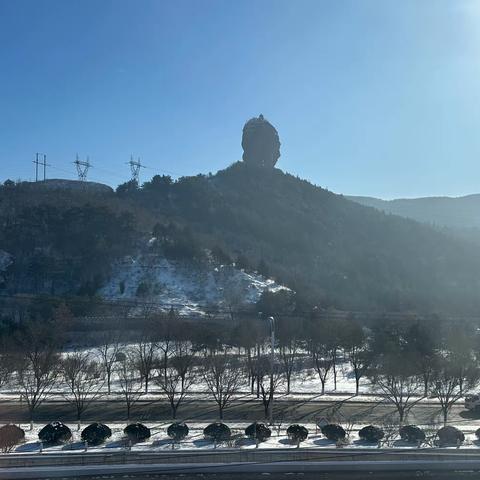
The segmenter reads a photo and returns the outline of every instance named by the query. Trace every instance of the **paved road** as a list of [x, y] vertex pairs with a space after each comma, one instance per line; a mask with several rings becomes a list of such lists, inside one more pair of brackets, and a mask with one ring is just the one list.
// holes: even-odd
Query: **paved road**
[[[166, 464], [154, 465], [132, 464], [123, 465], [79, 466], [74, 469], [66, 467], [39, 467], [3, 469], [0, 473], [0, 479], [12, 480], [17, 479], [66, 478], [108, 478], [134, 475], [141, 478], [150, 478], [154, 476], [164, 475], [170, 478], [179, 475], [193, 476], [199, 473], [203, 477], [248, 479], [252, 478], [252, 474], [271, 475], [276, 479], [278, 475], [289, 474], [314, 475], [310, 478], [337, 479], [342, 478], [351, 479], [353, 475], [363, 474], [365, 478], [411, 478], [415, 476], [424, 476], [432, 478], [479, 478], [480, 460], [462, 461], [424, 461], [420, 460], [408, 461], [396, 460], [398, 461], [307, 462], [247, 463], [233, 464], [184, 464], [170, 465]], [[469, 477], [461, 476], [461, 472], [469, 472]], [[376, 477], [371, 473], [376, 472]]]
[[[313, 422], [321, 416], [331, 416], [333, 411], [337, 412], [340, 418], [352, 418], [357, 423], [378, 423], [395, 414], [395, 406], [382, 402], [363, 402], [352, 399], [347, 401], [323, 401], [317, 398], [303, 401], [284, 398], [276, 401], [274, 405], [275, 420], [285, 422]], [[127, 418], [124, 402], [101, 399], [94, 402], [89, 406], [82, 419], [84, 421], [122, 421]], [[233, 401], [226, 409], [224, 415], [225, 421], [252, 421], [264, 418], [264, 411], [261, 403], [257, 398]], [[187, 400], [179, 409], [178, 418], [191, 421], [208, 421], [218, 419], [218, 411], [215, 402], [207, 400]], [[132, 409], [131, 418], [140, 421], [167, 421], [171, 419], [168, 403], [163, 400], [153, 401], [138, 401]], [[76, 420], [74, 408], [64, 400], [58, 401], [45, 401], [35, 413], [35, 421], [50, 421], [54, 419], [72, 422]], [[16, 401], [0, 401], [0, 422], [28, 422], [26, 406]], [[438, 420], [440, 413], [439, 406], [434, 404], [417, 404], [410, 413], [409, 422], [423, 424]], [[473, 418], [480, 418], [480, 415], [474, 415], [464, 410], [463, 406], [459, 404], [452, 409], [449, 420], [458, 424], [469, 425]]]

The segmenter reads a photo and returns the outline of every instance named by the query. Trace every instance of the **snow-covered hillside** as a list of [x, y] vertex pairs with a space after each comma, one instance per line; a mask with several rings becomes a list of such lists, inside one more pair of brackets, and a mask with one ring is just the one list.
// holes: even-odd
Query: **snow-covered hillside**
[[134, 257], [129, 257], [116, 264], [110, 280], [103, 288], [100, 293], [104, 298], [119, 300], [144, 300], [157, 304], [159, 308], [168, 308], [171, 304], [182, 313], [194, 313], [203, 314], [208, 307], [231, 306], [239, 307], [256, 302], [264, 290], [277, 291], [286, 288], [256, 273], [248, 273], [230, 265], [216, 266], [212, 263], [200, 263], [173, 261], [157, 255], [144, 254]]

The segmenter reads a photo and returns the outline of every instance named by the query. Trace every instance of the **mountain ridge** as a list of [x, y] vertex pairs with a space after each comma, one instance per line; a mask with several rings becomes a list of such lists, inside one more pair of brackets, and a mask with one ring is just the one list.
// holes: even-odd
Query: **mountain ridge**
[[21, 185], [0, 188], [0, 249], [15, 259], [4, 274], [6, 291], [17, 293], [25, 289], [35, 292], [56, 291], [65, 294], [96, 295], [109, 280], [116, 261], [137, 251], [138, 246], [153, 236], [157, 239], [154, 253], [172, 260], [185, 259], [203, 263], [210, 252], [219, 264], [236, 265], [246, 271], [256, 271], [295, 292], [298, 299], [310, 305], [349, 310], [403, 311], [469, 313], [478, 311], [480, 304], [477, 293], [480, 287], [480, 249], [416, 221], [385, 213], [362, 205], [277, 169], [257, 168], [238, 162], [214, 174], [183, 177], [175, 181], [167, 176], [156, 176], [141, 186], [132, 181], [120, 185], [114, 194], [93, 196], [79, 191], [61, 193], [62, 198], [44, 191], [31, 196]]

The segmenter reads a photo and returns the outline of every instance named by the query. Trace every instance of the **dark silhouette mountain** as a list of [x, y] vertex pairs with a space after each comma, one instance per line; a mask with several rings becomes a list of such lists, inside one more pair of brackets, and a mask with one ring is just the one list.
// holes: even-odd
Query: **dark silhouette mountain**
[[363, 205], [370, 206], [386, 212], [414, 219], [421, 222], [430, 223], [439, 226], [457, 229], [480, 229], [480, 194], [474, 194], [472, 195], [457, 197], [428, 197], [409, 199], [397, 199], [387, 201], [372, 197], [350, 196], [348, 198]]
[[[119, 186], [115, 194], [94, 196], [80, 192], [62, 192], [62, 199], [39, 193], [36, 198], [23, 193], [21, 185], [4, 187], [0, 190], [0, 248], [14, 258], [4, 289], [17, 292], [21, 283], [12, 281], [33, 267], [37, 284], [50, 285], [53, 273], [77, 292], [92, 294], [108, 276], [111, 261], [137, 249], [139, 239], [154, 235], [155, 254], [173, 258], [184, 258], [199, 262], [215, 260], [224, 263], [234, 262], [245, 269], [257, 270], [294, 289], [307, 303], [353, 310], [374, 310], [465, 313], [479, 312], [480, 250], [472, 244], [452, 237], [424, 224], [363, 206], [277, 169], [268, 169], [237, 163], [215, 175], [187, 177], [174, 181], [164, 176], [156, 176], [140, 188], [133, 182]], [[48, 267], [53, 260], [55, 269]]]

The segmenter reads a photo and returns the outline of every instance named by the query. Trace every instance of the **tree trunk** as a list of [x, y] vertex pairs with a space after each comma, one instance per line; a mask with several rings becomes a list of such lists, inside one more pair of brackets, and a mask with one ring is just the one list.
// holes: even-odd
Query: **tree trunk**
[[108, 395], [112, 394], [111, 393], [111, 370], [109, 369], [107, 369], [107, 387]]
[[337, 388], [337, 373], [336, 366], [337, 354], [336, 349], [334, 349], [332, 357], [333, 361], [333, 366], [334, 384], [334, 390], [338, 389]]

